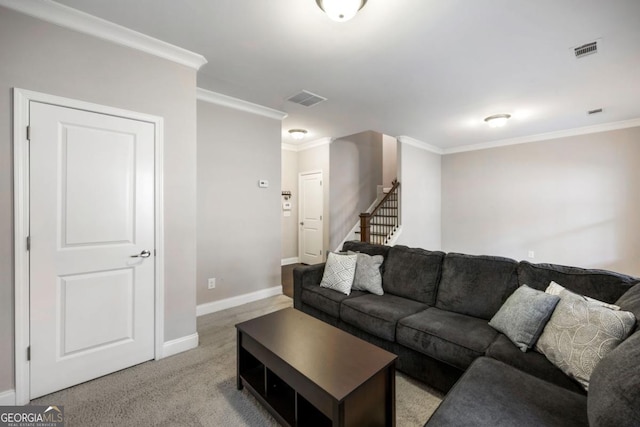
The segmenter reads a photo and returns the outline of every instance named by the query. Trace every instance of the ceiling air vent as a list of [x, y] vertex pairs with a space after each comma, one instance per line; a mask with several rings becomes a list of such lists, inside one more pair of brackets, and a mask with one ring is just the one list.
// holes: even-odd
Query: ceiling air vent
[[604, 112], [603, 111], [602, 107], [597, 109], [590, 110], [586, 113], [588, 113], [588, 115], [596, 114]]
[[327, 100], [327, 98], [321, 96], [310, 92], [305, 90], [304, 90], [299, 93], [292, 96], [287, 99], [288, 101], [305, 106], [306, 107], [310, 107]]
[[574, 48], [575, 57], [577, 58], [581, 58], [585, 56], [597, 53], [598, 51], [597, 41], [593, 41], [595, 42], [588, 43], [581, 46], [577, 47]]

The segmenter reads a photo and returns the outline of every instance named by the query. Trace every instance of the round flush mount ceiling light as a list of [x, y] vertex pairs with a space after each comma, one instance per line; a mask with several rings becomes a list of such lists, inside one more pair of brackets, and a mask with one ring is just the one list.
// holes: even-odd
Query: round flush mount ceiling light
[[496, 114], [485, 118], [484, 121], [491, 127], [501, 127], [505, 125], [507, 121], [511, 116], [510, 114]]
[[316, 2], [321, 9], [333, 20], [339, 22], [344, 22], [353, 18], [362, 7], [366, 4], [367, 0], [316, 0]]
[[304, 139], [307, 133], [307, 131], [303, 129], [292, 129], [288, 131], [291, 137], [295, 140], [300, 140]]

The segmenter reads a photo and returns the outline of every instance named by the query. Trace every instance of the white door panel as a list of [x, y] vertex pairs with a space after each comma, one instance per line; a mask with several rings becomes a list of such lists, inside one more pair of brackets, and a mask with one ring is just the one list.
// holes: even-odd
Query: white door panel
[[323, 256], [322, 252], [323, 242], [323, 199], [322, 174], [320, 171], [315, 173], [305, 174], [300, 174], [300, 210], [299, 214], [300, 220], [300, 242], [299, 246], [300, 258], [300, 262], [311, 265], [323, 262]]
[[30, 139], [30, 230], [31, 242], [30, 259], [31, 399], [152, 359], [154, 354], [154, 258], [130, 257], [146, 250], [154, 253], [154, 124], [47, 104], [30, 102]]

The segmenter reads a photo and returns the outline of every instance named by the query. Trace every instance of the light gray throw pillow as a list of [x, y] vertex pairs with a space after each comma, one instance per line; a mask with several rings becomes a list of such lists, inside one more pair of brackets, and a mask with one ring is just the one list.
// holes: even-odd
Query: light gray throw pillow
[[353, 254], [357, 255], [357, 261], [354, 281], [353, 283], [352, 290], [357, 290], [369, 292], [376, 295], [383, 295], [384, 293], [382, 285], [382, 276], [380, 271], [380, 267], [384, 260], [383, 255], [375, 255], [373, 256], [363, 253], [349, 251], [348, 254], [352, 255]]
[[556, 305], [560, 299], [558, 296], [552, 295], [531, 288], [526, 285], [522, 285], [509, 297], [489, 322], [490, 326], [506, 335], [523, 353], [534, 345], [540, 336]]
[[330, 252], [327, 259], [322, 279], [320, 285], [322, 287], [330, 289], [349, 295], [351, 291], [354, 279], [357, 259], [357, 255], [348, 255], [332, 253]]
[[587, 300], [586, 298], [565, 289], [560, 292], [560, 301], [545, 328], [536, 345], [536, 350], [545, 355], [549, 361], [558, 367], [569, 376], [577, 380], [587, 391], [591, 374], [596, 365], [612, 350], [631, 334], [635, 325], [636, 319], [632, 313], [620, 310], [614, 310], [599, 303]]

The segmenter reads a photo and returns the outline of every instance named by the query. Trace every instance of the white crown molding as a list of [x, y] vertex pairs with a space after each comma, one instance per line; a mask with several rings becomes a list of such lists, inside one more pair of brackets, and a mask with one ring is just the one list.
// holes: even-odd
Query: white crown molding
[[196, 92], [197, 100], [214, 104], [262, 116], [280, 121], [287, 117], [287, 113], [253, 103], [204, 89], [197, 87]]
[[495, 141], [449, 148], [442, 150], [444, 155], [508, 146], [549, 140], [567, 137], [583, 135], [622, 129], [640, 126], [640, 118], [601, 124], [539, 134]]
[[145, 52], [189, 67], [197, 70], [208, 61], [201, 55], [162, 41], [114, 23], [58, 3], [51, 0], [0, 0], [0, 5], [39, 19], [67, 28], [115, 43]]
[[283, 142], [281, 145], [281, 149], [287, 151], [299, 152], [298, 151], [298, 146], [297, 146], [293, 144], [285, 143]]
[[413, 138], [408, 136], [400, 136], [396, 139], [402, 143], [418, 148], [438, 154], [443, 155], [443, 149], [435, 146]]

